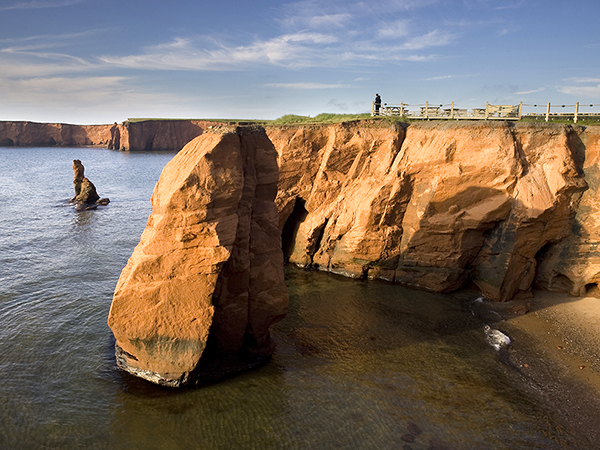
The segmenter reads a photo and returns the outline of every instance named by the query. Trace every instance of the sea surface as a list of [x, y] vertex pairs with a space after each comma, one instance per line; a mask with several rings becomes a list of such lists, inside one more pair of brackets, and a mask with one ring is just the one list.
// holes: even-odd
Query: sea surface
[[[375, 281], [359, 281], [286, 267], [291, 309], [287, 317], [272, 329], [277, 349], [270, 363], [255, 370], [201, 388], [176, 390], [158, 387], [117, 370], [114, 359], [114, 340], [106, 322], [114, 287], [143, 230], [151, 210], [150, 197], [162, 169], [173, 153], [127, 153], [95, 148], [0, 148], [0, 449], [532, 449], [583, 448], [555, 420], [552, 412], [521, 389], [511, 368], [504, 365], [486, 341], [482, 324], [472, 316], [464, 301]], [[74, 195], [72, 159], [80, 159], [101, 197], [110, 197], [110, 205], [90, 211], [76, 212], [67, 200]]]

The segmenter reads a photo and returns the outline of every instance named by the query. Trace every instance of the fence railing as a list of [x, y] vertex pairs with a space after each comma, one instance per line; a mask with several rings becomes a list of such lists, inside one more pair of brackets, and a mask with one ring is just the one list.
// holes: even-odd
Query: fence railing
[[[437, 105], [428, 103], [422, 104], [410, 104], [401, 102], [400, 104], [384, 104], [379, 107], [373, 101], [371, 115], [375, 115], [407, 117], [411, 119], [438, 120], [519, 120], [524, 116], [544, 117], [545, 121], [549, 121], [554, 117], [558, 116], [572, 120], [576, 123], [581, 116], [600, 115], [600, 113], [587, 112], [583, 110], [589, 105], [580, 106], [579, 101], [573, 105], [531, 104], [525, 104], [521, 102], [517, 105], [493, 105], [486, 101], [485, 108], [476, 108], [466, 109], [456, 107], [454, 103]], [[524, 107], [533, 108], [533, 112], [524, 112]], [[534, 108], [545, 108], [538, 113]], [[590, 108], [600, 106], [591, 104]], [[565, 110], [565, 108], [573, 108], [573, 110]], [[561, 112], [556, 112], [559, 107]]]

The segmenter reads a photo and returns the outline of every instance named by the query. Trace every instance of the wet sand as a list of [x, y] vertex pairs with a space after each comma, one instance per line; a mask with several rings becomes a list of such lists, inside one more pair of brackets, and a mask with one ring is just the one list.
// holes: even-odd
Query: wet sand
[[500, 320], [491, 325], [505, 333], [513, 340], [508, 351], [510, 369], [516, 371], [523, 382], [524, 389], [548, 405], [553, 417], [573, 435], [584, 448], [600, 449], [600, 297], [571, 297], [566, 294], [536, 291], [533, 299], [509, 302], [504, 304], [491, 304], [486, 302], [485, 306], [499, 314]]

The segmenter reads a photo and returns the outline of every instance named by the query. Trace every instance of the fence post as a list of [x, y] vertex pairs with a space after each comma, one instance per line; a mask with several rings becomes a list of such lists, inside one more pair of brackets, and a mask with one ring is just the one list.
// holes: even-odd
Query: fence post
[[429, 101], [426, 101], [425, 106], [425, 116], [428, 121], [429, 119], [428, 102]]
[[574, 123], [577, 123], [578, 119], [578, 116], [579, 102], [576, 102], [575, 107], [574, 119]]
[[450, 118], [453, 119], [454, 117], [454, 101], [452, 101], [451, 106], [451, 111]]
[[518, 117], [520, 121], [522, 118], [522, 109], [523, 103], [521, 100], [519, 107]]
[[371, 115], [374, 116], [375, 116], [375, 103], [376, 102], [372, 101], [372, 108]]
[[403, 117], [404, 115], [403, 101], [402, 103], [401, 101], [400, 108], [400, 117]]
[[485, 120], [487, 120], [489, 115], [489, 101], [486, 101], [486, 107], [485, 116]]
[[545, 117], [545, 121], [548, 122], [549, 120], [550, 109], [551, 105], [550, 102], [548, 102], [547, 107], [546, 115]]

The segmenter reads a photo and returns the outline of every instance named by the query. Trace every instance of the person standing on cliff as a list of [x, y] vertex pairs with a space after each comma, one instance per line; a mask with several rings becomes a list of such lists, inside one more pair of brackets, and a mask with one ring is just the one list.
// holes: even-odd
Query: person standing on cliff
[[379, 115], [380, 113], [381, 102], [381, 98], [379, 94], [377, 93], [374, 101], [375, 115]]

